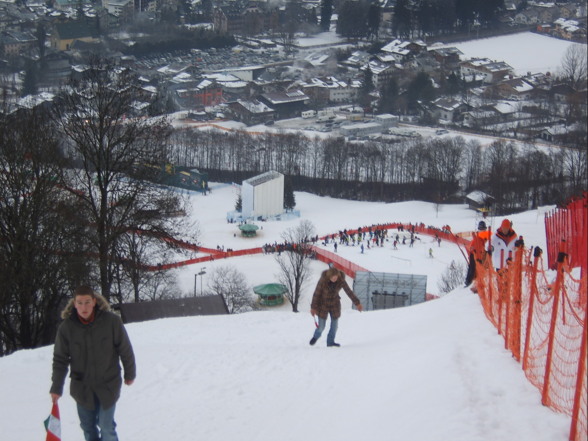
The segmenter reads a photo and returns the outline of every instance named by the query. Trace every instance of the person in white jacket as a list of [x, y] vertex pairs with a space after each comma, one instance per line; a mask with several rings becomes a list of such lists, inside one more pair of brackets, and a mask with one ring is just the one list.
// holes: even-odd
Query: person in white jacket
[[505, 267], [509, 258], [514, 259], [514, 252], [517, 239], [517, 235], [512, 228], [512, 222], [505, 218], [502, 222], [500, 227], [492, 237], [491, 242], [492, 259], [494, 267], [499, 270]]

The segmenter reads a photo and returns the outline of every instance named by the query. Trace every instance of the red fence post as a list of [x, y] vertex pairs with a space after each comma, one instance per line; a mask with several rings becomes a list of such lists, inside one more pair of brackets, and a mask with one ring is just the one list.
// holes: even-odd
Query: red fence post
[[531, 334], [531, 326], [533, 322], [534, 312], [534, 305], [537, 292], [537, 277], [539, 261], [542, 253], [540, 248], [535, 248], [534, 253], [535, 260], [534, 258], [533, 268], [531, 276], [530, 289], [531, 289], [528, 309], [524, 348], [523, 349], [523, 354], [522, 369], [526, 372], [528, 365], [529, 349]]
[[[587, 342], [587, 332], [582, 332], [582, 339], [580, 351], [580, 356], [576, 381], [576, 388], [574, 396], [574, 405], [572, 411], [572, 419], [569, 439], [572, 441], [580, 441], [578, 427], [580, 423], [579, 417], [582, 397], [582, 393], [586, 390], [583, 386], [587, 380], [586, 376]], [[588, 317], [587, 314], [588, 307], [585, 303], [584, 308], [584, 327], [586, 327]]]
[[[555, 330], [557, 322], [557, 317], [559, 313], [559, 302], [564, 270], [564, 263], [567, 255], [563, 252], [560, 252], [558, 256], [557, 271], [557, 275], [552, 290], [554, 296], [553, 303], [549, 334], [546, 361], [546, 366], [543, 385], [542, 398], [542, 404], [549, 406], [549, 390], [552, 362], [553, 350], [555, 335]], [[562, 241], [562, 249], [565, 249], [564, 241]]]

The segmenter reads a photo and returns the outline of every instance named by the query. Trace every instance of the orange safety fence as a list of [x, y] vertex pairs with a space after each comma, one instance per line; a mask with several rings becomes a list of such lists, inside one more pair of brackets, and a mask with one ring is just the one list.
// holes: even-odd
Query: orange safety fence
[[[498, 272], [492, 267], [490, 257], [482, 263], [478, 263], [476, 269], [476, 288], [486, 315], [505, 339], [505, 346], [521, 364], [526, 376], [542, 393], [542, 403], [571, 417], [569, 441], [584, 441], [588, 438], [587, 383], [587, 329], [586, 325], [588, 302], [586, 272], [575, 258], [576, 268], [571, 266], [572, 261], [566, 251], [570, 249], [567, 241], [563, 241], [555, 263], [555, 271], [544, 271], [542, 250], [517, 248], [513, 262], [509, 267]], [[584, 248], [576, 247], [577, 255], [586, 255], [586, 238], [581, 231], [567, 232], [572, 237], [580, 238]], [[582, 210], [587, 210], [585, 202]]]
[[560, 250], [561, 242], [564, 241], [564, 251], [568, 256], [570, 264], [574, 267], [581, 267], [584, 274], [588, 268], [588, 247], [585, 246], [588, 239], [588, 211], [586, 207], [588, 203], [588, 193], [585, 193], [583, 198], [574, 200], [569, 203], [565, 209], [556, 209], [547, 214], [545, 218], [547, 244], [548, 246], [547, 252], [549, 268], [555, 269], [557, 262], [557, 257]]

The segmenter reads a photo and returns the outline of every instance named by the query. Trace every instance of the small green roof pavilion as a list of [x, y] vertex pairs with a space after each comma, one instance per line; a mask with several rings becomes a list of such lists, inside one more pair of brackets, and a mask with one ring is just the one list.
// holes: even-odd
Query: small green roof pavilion
[[253, 287], [253, 292], [260, 297], [260, 304], [267, 306], [273, 306], [282, 304], [284, 301], [283, 295], [288, 291], [286, 286], [282, 284], [274, 283], [270, 283], [266, 284], [260, 285]]

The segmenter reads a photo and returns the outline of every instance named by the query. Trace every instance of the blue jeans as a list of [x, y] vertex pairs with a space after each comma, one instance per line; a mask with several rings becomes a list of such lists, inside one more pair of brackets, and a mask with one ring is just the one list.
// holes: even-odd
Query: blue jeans
[[87, 409], [77, 404], [77, 408], [80, 421], [80, 425], [84, 433], [84, 437], [86, 441], [119, 441], [116, 432], [116, 425], [114, 418], [116, 404], [108, 409], [103, 409], [96, 396], [95, 397], [95, 406], [94, 410]]
[[[332, 345], [335, 341], [335, 337], [337, 332], [338, 326], [338, 319], [334, 319], [331, 315], [331, 322], [329, 331], [327, 337], [327, 346]], [[316, 329], [313, 337], [317, 339], [321, 336], [326, 326], [327, 320], [320, 317], [318, 317], [318, 321], [319, 325]]]

